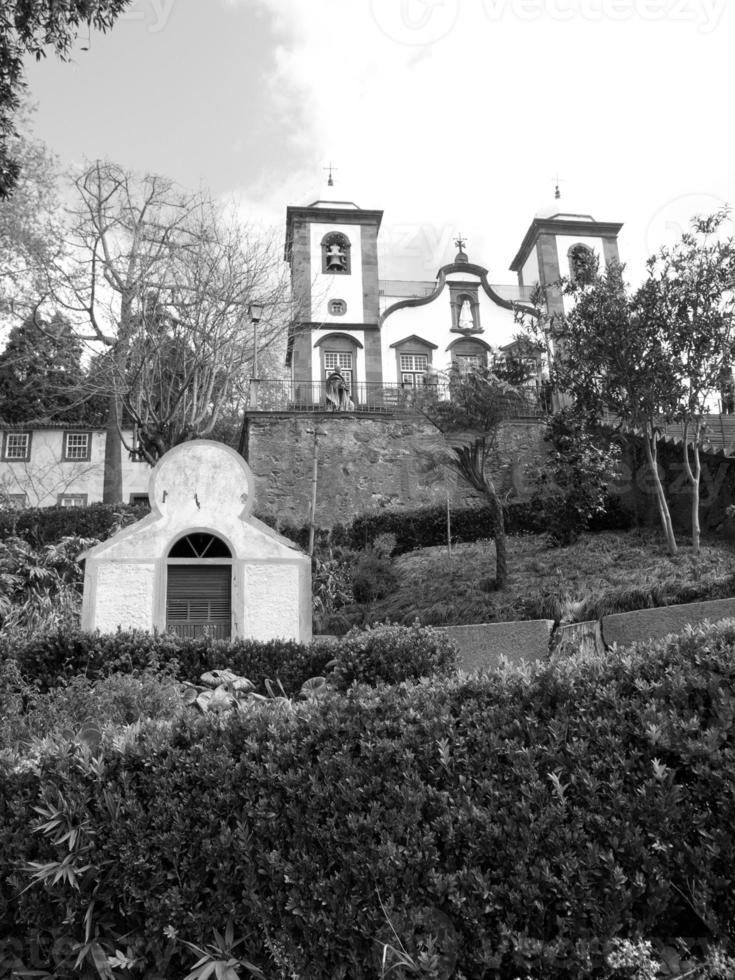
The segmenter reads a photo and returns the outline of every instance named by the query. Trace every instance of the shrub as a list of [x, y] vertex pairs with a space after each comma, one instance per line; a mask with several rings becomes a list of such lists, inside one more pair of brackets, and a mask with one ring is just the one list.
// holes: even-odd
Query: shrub
[[0, 542], [0, 622], [3, 634], [15, 632], [32, 632], [54, 628], [73, 628], [78, 621], [81, 604], [83, 573], [76, 557], [85, 549], [96, 543], [94, 539], [71, 537], [62, 538], [58, 543], [47, 545], [40, 549], [34, 549], [22, 538], [12, 537]]
[[117, 528], [133, 522], [149, 512], [149, 508], [139, 505], [134, 506], [122, 504], [109, 505], [98, 503], [86, 507], [74, 508], [64, 507], [28, 508], [21, 510], [0, 510], [0, 539], [14, 536], [22, 538], [35, 548], [42, 548], [56, 543], [64, 537], [94, 538], [103, 540], [110, 536]]
[[456, 648], [446, 635], [416, 623], [411, 627], [392, 625], [387, 623], [368, 627], [362, 630], [353, 629], [336, 644], [336, 663], [332, 676], [337, 689], [345, 690], [354, 682], [374, 685], [380, 682], [392, 684], [434, 675], [448, 675], [457, 669], [458, 659]]
[[388, 558], [383, 557], [373, 551], [361, 553], [353, 570], [352, 587], [355, 601], [359, 603], [368, 603], [386, 596], [396, 587], [397, 577]]
[[567, 545], [574, 542], [583, 531], [589, 528], [593, 519], [603, 519], [610, 499], [609, 485], [616, 475], [620, 459], [620, 448], [590, 426], [586, 418], [573, 409], [563, 409], [551, 417], [545, 439], [551, 446], [543, 467], [538, 470], [535, 477], [536, 491], [531, 501], [541, 514], [552, 544]]
[[14, 637], [0, 637], [0, 659], [12, 659], [16, 661], [25, 679], [43, 692], [64, 684], [75, 675], [81, 674], [93, 681], [117, 672], [133, 673], [175, 662], [179, 653], [179, 644], [172, 634], [152, 634], [142, 631], [119, 631], [114, 634], [102, 634], [62, 628], [24, 638]]
[[355, 630], [337, 643], [316, 638], [309, 645], [287, 640], [258, 641], [243, 639], [223, 641], [207, 639], [185, 640], [168, 633], [161, 634], [133, 631], [104, 634], [62, 630], [32, 637], [22, 642], [0, 644], [0, 662], [9, 661], [16, 663], [25, 681], [42, 693], [65, 686], [79, 674], [91, 683], [118, 673], [130, 673], [137, 677], [143, 672], [164, 669], [177, 679], [197, 683], [205, 671], [228, 669], [250, 680], [258, 693], [266, 693], [265, 680], [279, 681], [288, 695], [297, 695], [306, 680], [325, 674], [331, 661], [337, 659], [354, 662], [354, 666], [345, 666], [343, 675], [369, 683], [394, 682], [447, 670], [454, 661], [451, 645], [441, 635], [420, 627], [400, 627], [386, 625], [365, 630], [364, 635]]
[[449, 966], [456, 980], [559, 980], [631, 976], [635, 964], [652, 964], [680, 936], [688, 939], [687, 970], [710, 957], [710, 979], [724, 980], [731, 966], [735, 893], [732, 888], [735, 739], [735, 624], [729, 622], [597, 659], [578, 658], [524, 672], [496, 671], [484, 676], [369, 690], [361, 687], [277, 715], [267, 703], [243, 717], [180, 719], [168, 731], [144, 726], [137, 740], [96, 760], [79, 748], [60, 752], [25, 770], [0, 766], [0, 931], [27, 967], [36, 948], [49, 953], [40, 970], [80, 944], [55, 974], [72, 977], [75, 956], [113, 957], [116, 949], [135, 962], [139, 976], [180, 976], [193, 966], [188, 942], [206, 948], [217, 930], [226, 941], [228, 919], [239, 925], [237, 954], [271, 976], [307, 976], [312, 980], [374, 980], [386, 941], [415, 961]]
[[82, 675], [74, 675], [65, 684], [41, 694], [23, 678], [14, 661], [0, 661], [0, 750], [19, 752], [23, 745], [62, 734], [73, 737], [91, 727], [100, 730], [107, 726], [126, 726], [147, 718], [166, 719], [173, 718], [183, 710], [180, 684], [169, 673], [150, 669], [139, 671], [136, 675], [117, 673], [93, 681]]

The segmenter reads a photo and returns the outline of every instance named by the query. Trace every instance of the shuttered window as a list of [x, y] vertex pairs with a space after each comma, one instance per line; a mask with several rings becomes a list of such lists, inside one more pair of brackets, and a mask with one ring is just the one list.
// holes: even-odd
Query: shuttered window
[[231, 565], [193, 564], [168, 564], [167, 609], [167, 628], [182, 637], [194, 637], [206, 634], [219, 639], [229, 638], [231, 634], [231, 610], [232, 570]]

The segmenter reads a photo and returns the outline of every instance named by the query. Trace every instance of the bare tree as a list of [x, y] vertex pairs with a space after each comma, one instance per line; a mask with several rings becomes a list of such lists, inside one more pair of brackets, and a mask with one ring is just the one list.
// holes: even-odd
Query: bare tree
[[[265, 314], [259, 326], [259, 347], [264, 350], [286, 328], [288, 311], [285, 275], [275, 243], [227, 216], [205, 192], [185, 193], [163, 176], [134, 176], [115, 164], [96, 162], [75, 180], [76, 201], [70, 212], [65, 260], [55, 263], [49, 278], [49, 296], [64, 310], [96, 352], [90, 377], [90, 395], [104, 389], [109, 397], [105, 501], [117, 501], [121, 497], [120, 445], [153, 463], [170, 447], [187, 439], [207, 436], [235, 395], [253, 357], [253, 334], [247, 308], [253, 301], [263, 305]], [[136, 433], [135, 444], [124, 442], [123, 429], [133, 427]]]

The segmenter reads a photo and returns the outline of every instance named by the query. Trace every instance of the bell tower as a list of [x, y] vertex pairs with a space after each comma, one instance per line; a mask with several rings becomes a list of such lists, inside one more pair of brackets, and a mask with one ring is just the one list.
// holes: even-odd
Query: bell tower
[[620, 263], [617, 238], [623, 223], [600, 222], [587, 213], [576, 211], [560, 200], [558, 185], [554, 203], [536, 214], [510, 267], [517, 274], [519, 286], [532, 287], [538, 285], [545, 288], [548, 314], [565, 313], [565, 298], [556, 283], [562, 278], [575, 278], [583, 274], [592, 257], [596, 258], [601, 270], [614, 263]]
[[334, 190], [331, 172], [325, 196], [305, 206], [287, 207], [285, 258], [290, 268], [293, 305], [293, 320], [289, 337], [287, 360], [294, 381], [323, 381], [331, 365], [348, 371], [354, 387], [359, 382], [381, 382], [382, 376], [379, 323], [379, 300], [377, 239], [383, 211], [363, 209], [351, 201], [333, 199]]

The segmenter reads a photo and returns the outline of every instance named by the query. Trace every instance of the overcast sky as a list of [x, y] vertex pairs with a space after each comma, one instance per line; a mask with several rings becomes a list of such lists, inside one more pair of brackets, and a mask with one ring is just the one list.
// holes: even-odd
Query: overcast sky
[[535, 212], [552, 202], [555, 176], [560, 175], [563, 207], [624, 224], [619, 246], [633, 283], [641, 278], [646, 255], [677, 237], [691, 216], [735, 201], [732, 107], [735, 12], [722, 0], [135, 0], [108, 36], [84, 37], [71, 65], [50, 58], [27, 66], [31, 97], [39, 103], [35, 130], [69, 165], [100, 157], [139, 171], [162, 173], [189, 187], [204, 185], [220, 196], [235, 195], [249, 219], [283, 228], [287, 204], [305, 204], [323, 194], [324, 167], [335, 163], [335, 196], [385, 211], [381, 276], [431, 278], [454, 254], [453, 238], [463, 233], [471, 260], [490, 268], [490, 282], [513, 282], [508, 267]]

